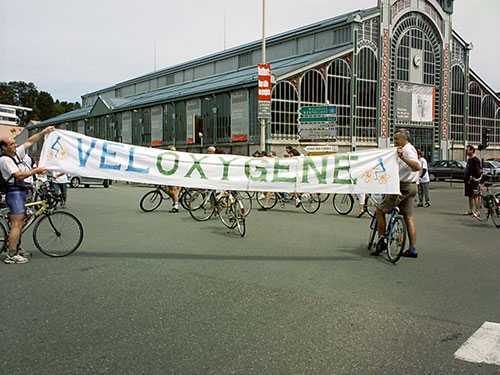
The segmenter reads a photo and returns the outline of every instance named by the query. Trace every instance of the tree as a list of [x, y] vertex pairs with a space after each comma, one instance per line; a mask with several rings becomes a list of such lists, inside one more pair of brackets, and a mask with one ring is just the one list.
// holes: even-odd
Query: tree
[[39, 93], [36, 108], [36, 112], [41, 121], [48, 119], [56, 115], [56, 109], [55, 104], [51, 95], [47, 92], [41, 91]]

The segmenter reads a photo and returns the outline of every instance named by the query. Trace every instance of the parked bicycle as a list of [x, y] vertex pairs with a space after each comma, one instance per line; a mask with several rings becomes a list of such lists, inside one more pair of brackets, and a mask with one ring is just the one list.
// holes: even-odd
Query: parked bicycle
[[311, 214], [315, 213], [319, 210], [321, 203], [319, 194], [311, 193], [304, 193], [296, 194], [277, 192], [257, 192], [257, 202], [262, 209], [267, 210], [274, 208], [278, 202], [283, 209], [288, 203], [295, 202], [296, 207], [300, 207], [306, 212]]
[[[56, 206], [58, 202], [57, 196], [51, 187], [48, 180], [38, 187], [36, 194], [40, 199], [26, 204], [26, 214], [25, 223], [22, 229], [23, 235], [33, 224], [33, 241], [38, 250], [44, 254], [51, 257], [63, 257], [71, 254], [79, 248], [83, 240], [84, 234], [83, 226], [77, 217], [67, 211], [56, 210]], [[7, 251], [7, 234], [10, 227], [8, 218], [9, 208], [0, 209], [0, 251], [3, 252]]]
[[[407, 228], [403, 217], [400, 213], [399, 209], [396, 207], [390, 211], [384, 236], [387, 240], [387, 249], [386, 253], [388, 260], [394, 264], [398, 262], [403, 253], [407, 237]], [[376, 216], [373, 216], [370, 225], [370, 229], [369, 240], [367, 248], [371, 252], [378, 242], [378, 224]]]

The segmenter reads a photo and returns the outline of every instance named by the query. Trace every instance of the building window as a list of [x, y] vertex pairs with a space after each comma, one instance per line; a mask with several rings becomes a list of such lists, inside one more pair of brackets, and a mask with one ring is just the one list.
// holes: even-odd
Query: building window
[[297, 136], [297, 122], [299, 103], [298, 96], [296, 88], [289, 81], [282, 81], [273, 87], [272, 96], [272, 125], [271, 130], [273, 138], [282, 139], [295, 139]]
[[494, 141], [493, 143], [497, 145], [500, 145], [500, 108], [498, 108], [496, 112], [496, 124], [494, 137]]
[[350, 65], [343, 59], [335, 59], [329, 67], [327, 73], [327, 80], [328, 86], [327, 98], [330, 104], [337, 106], [337, 136], [339, 140], [350, 141], [351, 131], [351, 79], [352, 77]]
[[[482, 105], [482, 118], [481, 129], [489, 129], [489, 143], [496, 143], [494, 139], [495, 125], [495, 121], [496, 103], [494, 99], [489, 94], [483, 98]], [[481, 139], [481, 142], [485, 141]]]
[[325, 104], [325, 83], [322, 75], [319, 71], [315, 70], [309, 70], [304, 74], [300, 80], [300, 100], [301, 106], [320, 105]]
[[370, 48], [362, 48], [358, 54], [357, 73], [358, 77], [357, 84], [357, 102], [356, 125], [355, 134], [358, 142], [376, 142], [377, 138], [377, 81], [378, 66], [375, 54]]
[[[416, 56], [414, 51], [419, 51], [418, 54], [421, 59], [422, 57], [423, 71], [423, 83], [433, 85], [435, 85], [435, 73], [436, 69], [434, 51], [431, 42], [421, 29], [413, 28], [407, 31], [403, 36], [397, 52], [397, 79], [403, 81], [413, 81], [410, 76], [410, 72], [412, 68], [413, 60]], [[422, 83], [421, 78], [415, 83]]]
[[479, 85], [475, 82], [471, 82], [469, 85], [469, 122], [467, 126], [467, 142], [477, 145], [481, 143], [481, 118], [482, 96], [482, 91]]
[[458, 142], [462, 143], [464, 140], [464, 106], [465, 80], [464, 73], [461, 67], [457, 65], [452, 68], [451, 83], [451, 138], [453, 142]]

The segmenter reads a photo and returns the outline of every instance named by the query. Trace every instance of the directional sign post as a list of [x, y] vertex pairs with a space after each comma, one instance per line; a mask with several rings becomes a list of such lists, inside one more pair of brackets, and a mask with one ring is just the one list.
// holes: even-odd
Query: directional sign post
[[335, 142], [337, 137], [337, 106], [325, 105], [323, 106], [315, 106], [301, 107], [298, 112], [299, 116], [298, 120], [299, 122], [298, 132], [300, 141], [322, 141]]

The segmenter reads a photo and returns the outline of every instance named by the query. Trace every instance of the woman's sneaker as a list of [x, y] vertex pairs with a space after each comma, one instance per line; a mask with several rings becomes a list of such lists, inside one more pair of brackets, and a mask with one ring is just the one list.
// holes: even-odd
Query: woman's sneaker
[[30, 260], [18, 254], [15, 255], [11, 255], [7, 254], [3, 260], [4, 263], [7, 264], [22, 264], [30, 262], [28, 261]]

